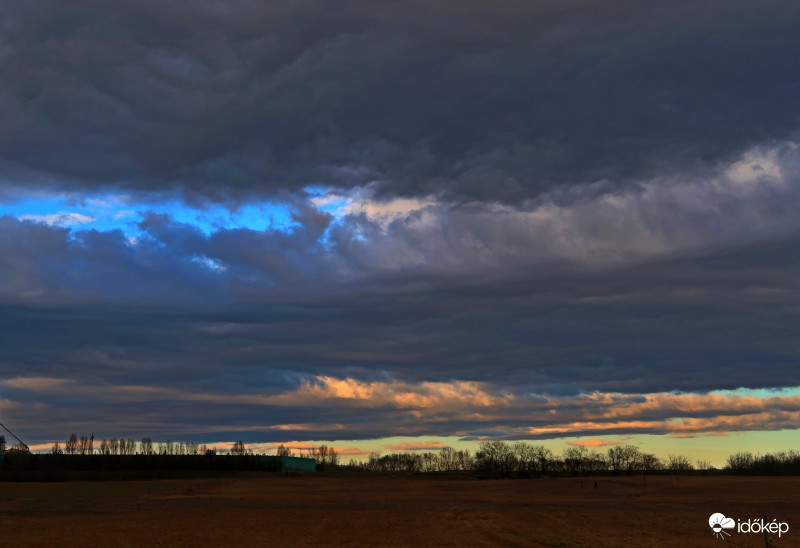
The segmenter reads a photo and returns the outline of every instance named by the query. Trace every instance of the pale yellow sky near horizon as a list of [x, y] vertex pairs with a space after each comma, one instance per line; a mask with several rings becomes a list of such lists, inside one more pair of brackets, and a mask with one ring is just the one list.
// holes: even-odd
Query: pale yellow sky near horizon
[[[686, 456], [694, 462], [701, 460], [709, 461], [716, 468], [724, 467], [727, 457], [734, 453], [743, 451], [758, 454], [772, 453], [781, 451], [800, 450], [800, 429], [794, 430], [730, 432], [719, 435], [700, 435], [679, 438], [663, 435], [642, 434], [594, 437], [572, 437], [542, 440], [521, 440], [534, 445], [543, 445], [558, 455], [572, 445], [586, 445], [590, 450], [605, 453], [609, 447], [622, 444], [630, 444], [639, 447], [643, 452], [655, 454], [659, 458], [666, 459], [670, 454]], [[326, 445], [337, 449], [340, 455], [340, 462], [346, 463], [352, 458], [359, 462], [367, 459], [370, 453], [376, 451], [384, 455], [392, 453], [436, 451], [446, 446], [474, 452], [478, 449], [480, 441], [462, 440], [456, 436], [422, 436], [418, 437], [392, 437], [363, 440], [298, 440], [282, 442], [246, 443], [246, 447], [258, 453], [274, 453], [278, 445], [283, 445], [296, 454], [308, 453], [311, 447]], [[234, 441], [221, 441], [204, 444], [223, 452], [229, 449]], [[29, 445], [32, 451], [43, 453], [49, 452], [53, 442]], [[100, 440], [95, 438], [95, 449]]]

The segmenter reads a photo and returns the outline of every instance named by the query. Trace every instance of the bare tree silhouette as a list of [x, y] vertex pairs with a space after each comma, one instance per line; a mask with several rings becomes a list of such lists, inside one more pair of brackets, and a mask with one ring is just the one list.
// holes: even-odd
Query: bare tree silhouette
[[69, 437], [65, 444], [65, 452], [71, 455], [76, 453], [79, 444], [77, 436], [74, 432]]
[[245, 445], [243, 441], [239, 440], [234, 443], [230, 451], [230, 455], [245, 455], [246, 453]]

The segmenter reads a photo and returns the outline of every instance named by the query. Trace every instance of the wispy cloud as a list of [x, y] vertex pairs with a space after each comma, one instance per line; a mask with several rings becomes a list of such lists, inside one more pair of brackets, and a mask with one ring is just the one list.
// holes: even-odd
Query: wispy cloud
[[51, 226], [64, 227], [68, 227], [90, 223], [97, 219], [91, 216], [79, 213], [62, 211], [57, 213], [37, 215], [25, 215], [19, 216], [20, 220], [41, 223]]
[[[292, 441], [287, 442], [260, 444], [252, 444], [247, 447], [255, 452], [264, 452], [268, 453], [277, 450], [280, 446], [292, 452], [306, 455], [310, 454], [312, 450], [318, 449], [322, 444], [317, 444], [308, 442]], [[333, 449], [340, 457], [349, 456], [361, 456], [366, 455], [370, 452], [353, 446], [335, 446], [325, 445], [329, 449]]]
[[617, 445], [622, 442], [611, 441], [599, 439], [591, 439], [589, 440], [581, 440], [577, 441], [567, 442], [568, 445], [576, 446], [589, 447], [601, 447]]
[[[21, 377], [3, 381], [2, 385], [30, 394], [46, 395], [46, 402], [78, 397], [86, 406], [136, 404], [148, 407], [152, 403], [165, 402], [213, 405], [218, 409], [238, 410], [264, 417], [274, 416], [292, 420], [240, 425], [230, 423], [204, 426], [184, 424], [184, 432], [211, 433], [221, 430], [251, 435], [275, 433], [282, 436], [323, 436], [341, 439], [355, 438], [364, 426], [364, 409], [369, 408], [369, 432], [379, 430], [384, 435], [419, 436], [431, 431], [460, 431], [465, 438], [488, 436], [511, 439], [555, 438], [649, 433], [685, 437], [693, 435], [715, 435], [731, 431], [776, 430], [791, 428], [800, 417], [800, 396], [779, 395], [763, 398], [737, 395], [652, 393], [644, 394], [596, 393], [562, 397], [538, 394], [503, 395], [488, 384], [479, 386], [473, 383], [413, 383], [359, 381], [326, 377], [303, 381], [298, 388], [274, 394], [236, 394], [142, 385], [99, 385], [73, 383], [65, 379]], [[445, 446], [437, 440], [391, 445], [390, 450], [407, 451], [441, 448]], [[616, 443], [597, 438], [574, 443], [593, 447]], [[335, 417], [334, 421], [297, 420], [318, 415]]]
[[431, 441], [407, 442], [402, 442], [398, 444], [389, 444], [385, 446], [389, 451], [402, 453], [412, 451], [421, 451], [438, 450], [447, 446], [440, 441], [429, 440]]

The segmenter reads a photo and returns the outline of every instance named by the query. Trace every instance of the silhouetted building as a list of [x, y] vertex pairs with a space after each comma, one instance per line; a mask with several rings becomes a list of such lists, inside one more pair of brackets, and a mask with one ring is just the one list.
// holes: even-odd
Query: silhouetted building
[[271, 456], [263, 455], [259, 457], [260, 462], [269, 470], [287, 473], [298, 472], [316, 472], [316, 459], [310, 458], [287, 456]]
[[280, 472], [316, 472], [316, 461], [312, 458], [308, 458], [288, 456], [280, 456], [281, 464]]

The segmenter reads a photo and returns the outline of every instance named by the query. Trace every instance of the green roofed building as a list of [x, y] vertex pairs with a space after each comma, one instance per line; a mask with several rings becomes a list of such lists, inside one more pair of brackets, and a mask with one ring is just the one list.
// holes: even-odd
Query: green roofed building
[[287, 456], [261, 456], [260, 459], [269, 471], [270, 470], [288, 473], [295, 472], [316, 472], [316, 459], [310, 458]]
[[280, 472], [316, 472], [316, 463], [315, 459], [311, 458], [284, 456], [279, 457], [281, 463]]

